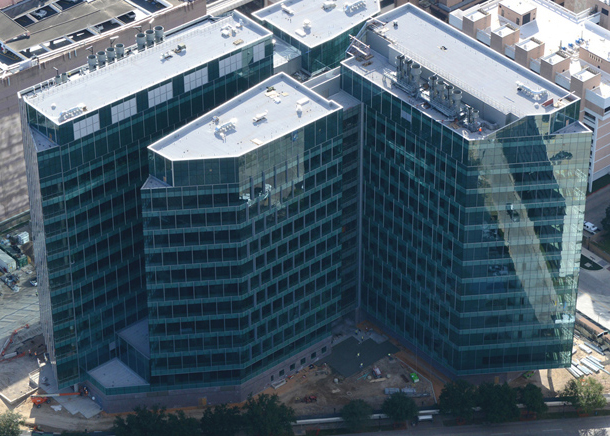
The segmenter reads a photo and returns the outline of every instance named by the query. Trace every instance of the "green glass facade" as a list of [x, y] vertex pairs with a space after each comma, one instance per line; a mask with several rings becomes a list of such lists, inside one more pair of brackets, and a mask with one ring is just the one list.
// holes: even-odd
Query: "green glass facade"
[[469, 140], [342, 65], [342, 89], [364, 102], [362, 252], [362, 309], [371, 317], [430, 356], [433, 360], [459, 375], [570, 366], [581, 242], [581, 227], [584, 212], [590, 132], [573, 134], [557, 131], [578, 120], [579, 102], [573, 102], [549, 115], [527, 116], [496, 131], [481, 141]]
[[[261, 60], [254, 61], [252, 46], [239, 47], [221, 57], [151, 87], [135, 93], [76, 119], [57, 125], [37, 111], [27, 98], [23, 100], [22, 117], [32, 131], [26, 144], [29, 188], [33, 214], [40, 217], [40, 226], [34, 229], [34, 238], [45, 244], [37, 249], [46, 259], [46, 268], [40, 268], [42, 312], [53, 329], [47, 333], [49, 350], [56, 368], [60, 388], [82, 380], [87, 371], [116, 356], [115, 333], [148, 315], [144, 261], [144, 247], [140, 190], [149, 175], [147, 146], [216, 106], [234, 97], [272, 74], [272, 43], [269, 35], [264, 41], [264, 55]], [[242, 68], [227, 74], [219, 72], [219, 61], [240, 55]], [[199, 86], [189, 84], [189, 90], [185, 91], [185, 76], [207, 68], [207, 83]], [[36, 150], [31, 135], [40, 135], [51, 142], [43, 149]], [[168, 99], [157, 104], [150, 96], [168, 88], [172, 90]], [[134, 114], [113, 122], [118, 110], [124, 111], [130, 106]]]
[[240, 384], [330, 336], [330, 327], [346, 310], [341, 291], [342, 169], [342, 111], [338, 109], [328, 115], [241, 156], [232, 158], [170, 161], [151, 150], [151, 179], [142, 189], [151, 351], [151, 381], [156, 385], [197, 387]]

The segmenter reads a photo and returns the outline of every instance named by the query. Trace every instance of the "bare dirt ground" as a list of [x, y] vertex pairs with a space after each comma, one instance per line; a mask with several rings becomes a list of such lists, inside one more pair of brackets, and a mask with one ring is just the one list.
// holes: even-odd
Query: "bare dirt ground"
[[[385, 357], [376, 363], [384, 376], [380, 379], [369, 378], [365, 376], [371, 372], [371, 367], [367, 368], [353, 376], [344, 379], [335, 373], [328, 367], [310, 369], [301, 371], [285, 384], [276, 390], [270, 388], [264, 392], [271, 394], [278, 394], [281, 401], [295, 409], [297, 416], [310, 415], [331, 414], [338, 411], [353, 399], [364, 399], [375, 409], [379, 409], [386, 397], [384, 388], [411, 388], [416, 389], [418, 394], [432, 394], [429, 385], [425, 380], [420, 379], [420, 383], [404, 382], [409, 377], [409, 373], [398, 359]], [[304, 397], [317, 396], [317, 401], [309, 403], [304, 402]], [[423, 400], [428, 401], [430, 397], [416, 398], [418, 402]], [[338, 383], [333, 382], [337, 379]]]

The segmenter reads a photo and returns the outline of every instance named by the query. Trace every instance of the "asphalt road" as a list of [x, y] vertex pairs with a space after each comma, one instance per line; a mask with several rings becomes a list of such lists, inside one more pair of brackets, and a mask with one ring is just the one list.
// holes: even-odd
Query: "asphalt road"
[[[588, 196], [586, 201], [585, 220], [591, 222], [601, 229], [601, 221], [605, 216], [605, 211], [608, 206], [610, 206], [610, 184]], [[590, 235], [585, 232], [585, 235]]]
[[461, 436], [465, 435], [472, 436], [544, 436], [548, 435], [559, 436], [610, 436], [610, 416], [549, 420], [509, 423], [496, 425], [451, 427], [443, 427], [440, 422], [440, 417], [435, 417], [435, 423], [421, 423], [414, 427], [410, 427], [406, 430], [383, 432], [360, 433], [356, 436], [405, 436], [409, 435], [440, 436]]

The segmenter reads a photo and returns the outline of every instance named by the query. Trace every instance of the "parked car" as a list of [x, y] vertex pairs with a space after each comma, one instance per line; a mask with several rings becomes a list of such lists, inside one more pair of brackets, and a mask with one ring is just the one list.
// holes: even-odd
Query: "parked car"
[[43, 9], [38, 10], [33, 12], [31, 12], [31, 15], [38, 19], [42, 19], [43, 18], [47, 15], [47, 11]]
[[584, 230], [594, 234], [598, 232], [599, 230], [593, 223], [586, 221], [584, 223]]
[[410, 373], [411, 381], [412, 379], [413, 383], [417, 383], [419, 382], [419, 378], [417, 374], [415, 373]]
[[37, 279], [38, 278], [35, 278], [31, 280], [30, 283], [32, 286], [37, 287], [38, 284]]

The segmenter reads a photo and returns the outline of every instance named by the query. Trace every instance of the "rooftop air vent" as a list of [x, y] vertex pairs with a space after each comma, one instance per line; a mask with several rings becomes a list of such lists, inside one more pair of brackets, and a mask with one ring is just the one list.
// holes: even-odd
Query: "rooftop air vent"
[[257, 113], [253, 118], [253, 123], [257, 123], [266, 119], [266, 115], [268, 114], [268, 110], [265, 110], [265, 111], [261, 113]]
[[284, 4], [282, 4], [281, 7], [282, 11], [290, 15], [294, 15], [294, 10]]
[[311, 29], [311, 24], [312, 26], [311, 20], [307, 19], [305, 19], [303, 23], [303, 28], [308, 30]]

